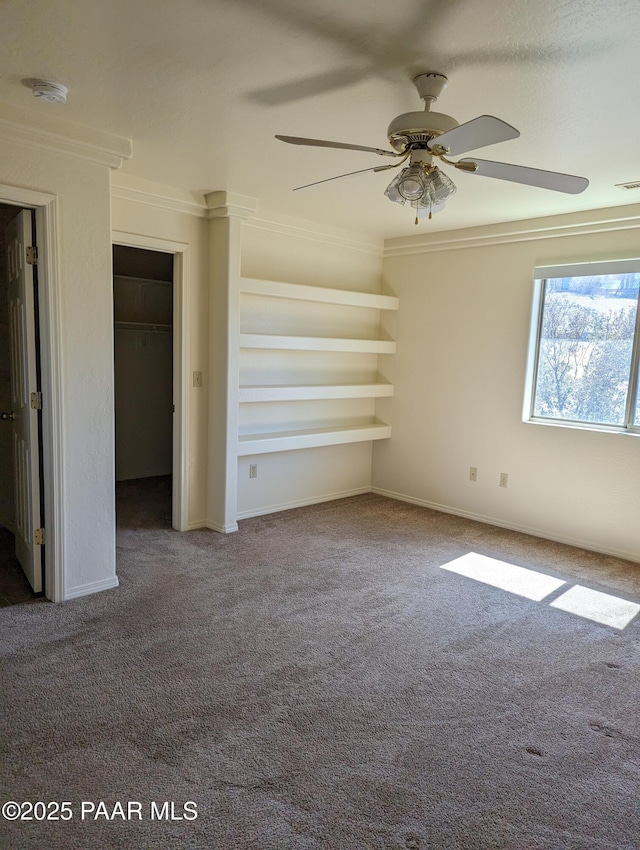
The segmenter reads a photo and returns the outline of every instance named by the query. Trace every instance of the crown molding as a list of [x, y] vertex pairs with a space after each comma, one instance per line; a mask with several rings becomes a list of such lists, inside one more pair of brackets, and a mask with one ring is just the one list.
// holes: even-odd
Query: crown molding
[[132, 142], [128, 139], [63, 120], [57, 117], [38, 113], [8, 104], [2, 103], [0, 107], [0, 139], [34, 149], [57, 153], [81, 159], [114, 169], [120, 168], [124, 161], [132, 157]]
[[221, 191], [206, 194], [188, 193], [177, 188], [148, 182], [122, 172], [117, 175], [116, 182], [112, 179], [111, 194], [113, 199], [125, 201], [203, 218], [219, 218], [231, 215], [243, 218], [245, 227], [255, 230], [277, 234], [334, 247], [346, 248], [382, 257], [383, 249], [382, 241], [370, 242], [363, 238], [346, 236], [322, 225], [306, 221], [304, 225], [290, 221], [283, 215], [268, 210], [255, 214], [258, 207], [257, 201], [247, 196]]
[[213, 191], [204, 195], [208, 211], [207, 217], [211, 219], [215, 218], [234, 217], [245, 219], [257, 210], [258, 204], [257, 199], [251, 197], [236, 193], [224, 191]]
[[301, 226], [287, 222], [280, 221], [266, 214], [262, 216], [253, 216], [244, 224], [248, 228], [283, 235], [322, 244], [333, 247], [337, 247], [360, 251], [382, 257], [383, 253], [383, 242], [368, 242], [363, 239], [353, 238], [336, 233], [324, 228], [320, 225], [315, 226], [310, 221], [308, 226]]
[[385, 240], [384, 258], [489, 246], [572, 236], [581, 236], [640, 228], [640, 205], [629, 205], [532, 219], [458, 230], [445, 231], [416, 237], [403, 237]]
[[113, 199], [136, 203], [161, 209], [195, 216], [207, 219], [208, 211], [203, 197], [202, 203], [187, 200], [178, 197], [111, 182], [111, 195]]

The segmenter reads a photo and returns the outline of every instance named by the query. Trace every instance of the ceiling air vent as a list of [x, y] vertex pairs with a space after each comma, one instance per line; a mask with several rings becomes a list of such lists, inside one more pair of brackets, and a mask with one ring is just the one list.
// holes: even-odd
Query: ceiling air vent
[[640, 189], [640, 179], [635, 181], [627, 182], [625, 183], [615, 184], [617, 188], [620, 188], [626, 190]]

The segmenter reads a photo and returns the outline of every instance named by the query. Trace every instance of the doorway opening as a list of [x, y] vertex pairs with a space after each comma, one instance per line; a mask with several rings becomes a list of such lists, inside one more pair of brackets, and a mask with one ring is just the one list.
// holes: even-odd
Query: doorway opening
[[119, 528], [172, 527], [174, 383], [174, 309], [174, 257], [169, 253], [116, 244], [113, 248], [114, 344], [116, 462], [116, 519]]
[[0, 607], [44, 600], [45, 577], [44, 536], [44, 494], [42, 440], [40, 340], [38, 308], [38, 292], [35, 214], [32, 210], [9, 204], [0, 203], [0, 487]]

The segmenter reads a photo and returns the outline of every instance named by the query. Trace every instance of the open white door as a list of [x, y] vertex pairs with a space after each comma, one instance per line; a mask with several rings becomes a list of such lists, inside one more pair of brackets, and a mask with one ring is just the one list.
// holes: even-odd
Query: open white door
[[11, 358], [11, 384], [12, 410], [4, 413], [12, 418], [15, 497], [15, 539], [16, 555], [35, 593], [42, 592], [42, 546], [40, 485], [38, 413], [39, 399], [37, 380], [35, 303], [33, 266], [27, 260], [27, 248], [33, 245], [32, 237], [31, 212], [22, 210], [8, 225], [5, 234], [6, 239]]

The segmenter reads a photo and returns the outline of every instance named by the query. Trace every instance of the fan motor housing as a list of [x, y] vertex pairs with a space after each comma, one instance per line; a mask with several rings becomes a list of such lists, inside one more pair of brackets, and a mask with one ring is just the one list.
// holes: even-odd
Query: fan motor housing
[[455, 128], [460, 124], [449, 115], [426, 110], [401, 114], [392, 120], [387, 130], [388, 141], [396, 151], [402, 152], [410, 146], [415, 147], [424, 146], [435, 137]]

